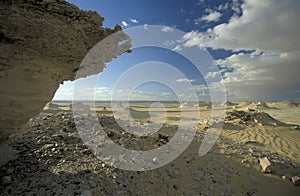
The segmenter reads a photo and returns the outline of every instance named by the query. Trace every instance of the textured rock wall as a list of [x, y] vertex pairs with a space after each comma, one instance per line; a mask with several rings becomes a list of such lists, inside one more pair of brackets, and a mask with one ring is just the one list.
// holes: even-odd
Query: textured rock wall
[[[82, 11], [73, 5], [61, 0], [0, 0], [0, 145], [5, 141], [11, 132], [19, 128], [33, 116], [39, 113], [47, 102], [51, 100], [60, 84], [66, 80], [73, 80], [80, 63], [89, 50], [98, 42], [113, 33], [121, 30], [120, 26], [116, 25], [115, 29], [103, 28], [102, 23], [104, 19], [95, 12], [89, 11]], [[108, 41], [113, 51], [109, 52], [102, 56], [101, 63], [98, 68], [87, 73], [88, 74], [95, 74], [103, 69], [105, 62], [111, 61], [116, 56], [128, 50], [131, 44], [118, 45], [119, 41], [128, 37], [120, 32], [120, 40], [116, 39]]]

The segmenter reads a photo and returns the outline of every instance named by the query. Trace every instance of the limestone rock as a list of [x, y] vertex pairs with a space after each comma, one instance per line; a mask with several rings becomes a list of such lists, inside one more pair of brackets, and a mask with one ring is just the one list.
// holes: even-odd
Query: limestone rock
[[[6, 0], [0, 2], [0, 109], [0, 144], [7, 139], [8, 135], [14, 130], [18, 129], [32, 117], [40, 112], [46, 104], [51, 100], [60, 84], [64, 81], [69, 80], [74, 80], [79, 66], [88, 51], [100, 41], [112, 34], [121, 30], [120, 26], [116, 25], [115, 29], [103, 28], [102, 23], [104, 19], [95, 12], [91, 11], [82, 11], [77, 7], [63, 0]], [[89, 65], [85, 66], [85, 71], [81, 73], [80, 77], [101, 72], [105, 64], [123, 52], [128, 51], [130, 47], [130, 43], [119, 45], [119, 42], [129, 38], [124, 33], [120, 32], [118, 38], [107, 40], [105, 47], [106, 53], [101, 54], [101, 62], [98, 62], [97, 67], [93, 66], [89, 70]]]
[[231, 112], [227, 112], [227, 115], [225, 121], [239, 120], [239, 123], [242, 124], [249, 125], [253, 123], [255, 123], [261, 126], [292, 126], [294, 125], [286, 124], [275, 119], [267, 113], [263, 112], [250, 111], [234, 110]]
[[271, 171], [269, 165], [270, 167], [271, 163], [268, 159], [267, 157], [263, 157], [265, 158], [260, 158], [259, 160], [261, 168], [262, 166], [262, 171], [266, 173], [270, 173]]
[[295, 176], [291, 178], [294, 185], [296, 186], [300, 186], [300, 177], [299, 176]]
[[81, 192], [80, 196], [91, 196], [92, 195], [90, 190], [85, 190]]

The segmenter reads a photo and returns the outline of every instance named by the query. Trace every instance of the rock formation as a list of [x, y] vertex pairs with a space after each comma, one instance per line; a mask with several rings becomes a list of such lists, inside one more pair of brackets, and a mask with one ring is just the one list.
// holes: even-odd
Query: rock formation
[[0, 0], [0, 105], [0, 147], [12, 131], [19, 128], [33, 116], [39, 113], [47, 102], [51, 100], [60, 84], [64, 81], [69, 80], [74, 80], [81, 62], [89, 50], [97, 43], [115, 32], [119, 31], [119, 39], [109, 40], [109, 46], [104, 50], [112, 50], [102, 55], [101, 61], [96, 69], [89, 70], [83, 77], [90, 74], [95, 74], [101, 71], [105, 65], [105, 63], [110, 61], [118, 55], [129, 50], [130, 43], [119, 45], [120, 41], [124, 40], [129, 38], [121, 31], [121, 27], [117, 25], [112, 29], [102, 27], [103, 18], [93, 11], [85, 11], [81, 10], [75, 6], [62, 0]]

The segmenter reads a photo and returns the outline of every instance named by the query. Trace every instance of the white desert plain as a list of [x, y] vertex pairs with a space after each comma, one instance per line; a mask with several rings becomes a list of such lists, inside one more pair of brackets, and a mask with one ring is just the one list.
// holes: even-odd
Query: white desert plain
[[[199, 157], [198, 152], [202, 140], [209, 125], [207, 124], [211, 110], [210, 103], [201, 103], [196, 107], [200, 109], [200, 120], [197, 126], [197, 132], [190, 146], [177, 158], [172, 162], [157, 169], [146, 171], [127, 171], [115, 168], [103, 162], [95, 157], [82, 141], [76, 129], [71, 108], [72, 103], [66, 102], [56, 102], [47, 104], [41, 114], [33, 118], [22, 128], [22, 132], [11, 136], [10, 141], [11, 145], [17, 152], [18, 158], [1, 167], [0, 171], [5, 177], [1, 185], [4, 194], [24, 194], [28, 193], [39, 195], [46, 191], [47, 195], [51, 194], [74, 195], [142, 195], [146, 194], [153, 195], [270, 195], [299, 195], [299, 190], [300, 156], [299, 146], [300, 136], [300, 110], [299, 103], [287, 101], [270, 103], [258, 102], [227, 102], [222, 105], [226, 110], [226, 115], [221, 133], [214, 146], [205, 156]], [[185, 120], [192, 120], [197, 113], [192, 110], [186, 111], [174, 103], [167, 103], [165, 108], [167, 115], [166, 122], [159, 132], [146, 137], [140, 137], [124, 134], [114, 119], [112, 108], [106, 103], [97, 103], [95, 107], [91, 108], [88, 103], [74, 103], [78, 105], [85, 105], [91, 111], [96, 111], [100, 123], [110, 138], [121, 146], [138, 150], [144, 150], [156, 148], [164, 145], [170, 140], [176, 131], [176, 126], [179, 122], [178, 115], [185, 111], [190, 118]], [[149, 109], [149, 103], [132, 103], [128, 105], [132, 118], [131, 126], [141, 126], [150, 122]], [[157, 111], [163, 111], [162, 108], [156, 108]]]

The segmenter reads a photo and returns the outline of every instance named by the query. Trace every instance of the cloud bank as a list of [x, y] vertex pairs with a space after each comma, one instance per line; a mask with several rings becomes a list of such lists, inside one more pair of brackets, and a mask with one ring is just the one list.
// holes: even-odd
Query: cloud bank
[[[300, 70], [299, 64], [300, 60], [300, 28], [298, 20], [300, 5], [300, 1], [286, 0], [287, 1], [267, 0], [247, 0], [241, 6], [241, 15], [234, 14], [228, 23], [224, 23], [216, 26], [204, 32], [193, 31], [186, 34], [183, 38], [183, 46], [188, 47], [196, 46], [201, 47], [208, 47], [214, 49], [223, 49], [237, 52], [237, 53], [225, 59], [220, 59], [216, 61], [225, 71], [223, 83], [225, 84], [228, 91], [234, 99], [263, 100], [268, 100], [276, 98], [274, 97], [285, 99], [299, 97], [300, 80], [298, 74]], [[205, 77], [213, 77], [212, 73]], [[227, 72], [225, 70], [232, 70]]]

